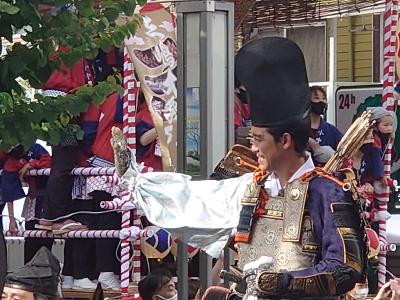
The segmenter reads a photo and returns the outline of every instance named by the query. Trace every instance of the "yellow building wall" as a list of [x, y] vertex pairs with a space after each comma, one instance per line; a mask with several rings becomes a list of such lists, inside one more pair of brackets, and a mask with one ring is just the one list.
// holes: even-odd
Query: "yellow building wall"
[[[372, 28], [372, 15], [366, 15], [364, 16], [358, 16], [339, 18], [337, 21], [337, 81], [354, 82], [372, 82], [372, 74], [373, 70], [372, 65], [372, 50], [373, 46], [372, 41], [372, 31], [369, 30]], [[368, 31], [361, 31], [361, 29], [364, 24]]]

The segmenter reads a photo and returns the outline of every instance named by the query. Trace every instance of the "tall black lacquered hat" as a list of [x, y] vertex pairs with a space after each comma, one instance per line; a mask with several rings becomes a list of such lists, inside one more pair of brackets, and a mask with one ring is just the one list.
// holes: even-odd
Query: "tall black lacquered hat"
[[253, 125], [259, 127], [275, 127], [283, 125], [299, 120], [304, 119], [308, 117], [310, 104], [309, 97], [309, 86], [304, 57], [302, 52], [298, 45], [289, 39], [278, 37], [268, 37], [252, 41], [242, 47], [236, 56], [235, 67], [235, 75], [244, 86], [246, 88], [250, 107], [250, 117]]
[[57, 258], [46, 247], [42, 247], [28, 263], [13, 272], [8, 274], [6, 278], [6, 285], [13, 288], [21, 289], [50, 296], [58, 296], [58, 288], [60, 272], [60, 264]]

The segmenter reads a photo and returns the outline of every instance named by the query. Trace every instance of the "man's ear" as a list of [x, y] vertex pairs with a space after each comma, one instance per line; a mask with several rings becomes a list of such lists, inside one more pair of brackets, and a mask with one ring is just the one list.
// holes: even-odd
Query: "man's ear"
[[280, 140], [281, 140], [282, 147], [284, 150], [288, 150], [293, 144], [294, 142], [292, 137], [289, 133], [285, 133], [281, 136]]

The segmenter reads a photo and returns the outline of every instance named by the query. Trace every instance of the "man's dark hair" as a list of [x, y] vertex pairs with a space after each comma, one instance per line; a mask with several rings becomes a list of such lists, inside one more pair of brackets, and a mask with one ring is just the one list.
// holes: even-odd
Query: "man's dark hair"
[[287, 123], [285, 125], [274, 127], [266, 128], [268, 132], [272, 135], [275, 141], [278, 142], [284, 133], [289, 133], [293, 139], [295, 144], [294, 147], [295, 150], [298, 154], [303, 155], [307, 147], [308, 141], [310, 134], [311, 128], [310, 117], [305, 118], [305, 119]]
[[170, 272], [168, 270], [162, 269], [157, 269], [148, 274], [145, 278], [140, 281], [138, 285], [138, 289], [139, 293], [143, 300], [152, 300], [152, 297], [156, 291], [160, 289], [161, 287], [170, 281], [172, 277]]
[[327, 98], [327, 95], [325, 89], [321, 86], [313, 86], [311, 87], [310, 88], [310, 96], [311, 98], [312, 94], [318, 91], [319, 91], [323, 94], [325, 99]]

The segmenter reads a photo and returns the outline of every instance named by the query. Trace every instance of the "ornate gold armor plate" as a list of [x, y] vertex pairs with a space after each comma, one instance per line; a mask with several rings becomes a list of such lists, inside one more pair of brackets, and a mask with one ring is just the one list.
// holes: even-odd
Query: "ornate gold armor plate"
[[305, 203], [307, 198], [308, 182], [303, 182], [296, 180], [287, 186], [284, 197], [269, 197], [266, 204], [265, 210], [265, 214], [255, 220], [252, 228], [251, 239], [249, 243], [239, 243], [239, 268], [243, 269], [244, 265], [257, 259], [262, 256], [267, 256], [272, 257], [274, 262], [272, 266], [268, 271], [273, 272], [291, 271], [304, 269], [313, 266], [317, 253], [317, 244], [314, 237], [312, 221], [305, 209]]

